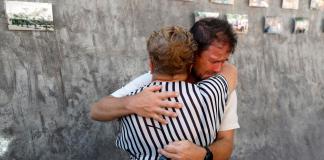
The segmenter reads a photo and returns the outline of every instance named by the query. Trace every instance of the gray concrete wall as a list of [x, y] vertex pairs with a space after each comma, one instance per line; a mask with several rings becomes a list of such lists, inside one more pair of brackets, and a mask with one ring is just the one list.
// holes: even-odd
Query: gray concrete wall
[[[281, 0], [271, 1], [270, 8], [248, 8], [248, 0], [236, 0], [235, 5], [219, 5], [210, 3], [206, 0], [197, 0], [193, 3], [174, 0], [49, 0], [42, 0], [38, 2], [52, 2], [56, 31], [50, 32], [8, 31], [3, 1], [0, 1], [0, 158], [5, 160], [68, 159], [89, 160], [126, 159], [125, 153], [118, 151], [114, 145], [117, 125], [110, 123], [102, 123], [89, 120], [89, 105], [100, 98], [120, 87], [131, 79], [147, 70], [145, 42], [150, 32], [166, 25], [181, 25], [189, 28], [193, 23], [192, 13], [196, 10], [217, 11], [223, 15], [227, 13], [246, 13], [249, 17], [249, 34], [240, 36], [237, 50], [232, 59], [239, 69], [238, 110], [241, 128], [236, 132], [236, 146], [232, 159], [247, 160], [255, 159], [270, 160], [321, 160], [324, 156], [324, 54], [324, 34], [321, 30], [324, 12], [309, 9], [309, 0], [300, 0], [300, 10], [281, 10]], [[280, 35], [263, 35], [263, 16], [275, 16], [282, 16], [284, 20], [284, 33]], [[291, 34], [291, 18], [297, 16], [309, 17], [311, 23], [309, 33], [299, 35]]]

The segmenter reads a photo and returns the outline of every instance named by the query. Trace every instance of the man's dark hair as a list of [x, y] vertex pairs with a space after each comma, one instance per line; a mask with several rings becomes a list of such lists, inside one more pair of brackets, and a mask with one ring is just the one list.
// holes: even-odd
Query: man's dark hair
[[235, 32], [233, 30], [232, 26], [225, 20], [217, 18], [205, 18], [198, 21], [194, 24], [190, 30], [192, 34], [198, 45], [198, 49], [197, 53], [198, 55], [203, 51], [208, 48], [211, 44], [217, 42], [215, 43], [222, 45], [220, 44], [228, 43], [230, 48], [230, 53], [234, 53], [237, 42], [237, 36]]

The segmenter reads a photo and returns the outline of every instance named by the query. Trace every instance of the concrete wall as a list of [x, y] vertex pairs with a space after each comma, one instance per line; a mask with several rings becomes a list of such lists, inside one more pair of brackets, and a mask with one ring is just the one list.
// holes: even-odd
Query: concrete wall
[[[270, 8], [248, 8], [248, 0], [236, 0], [235, 5], [221, 5], [209, 3], [208, 0], [197, 0], [193, 2], [186, 2], [175, 0], [55, 0], [41, 0], [40, 2], [52, 2], [56, 31], [52, 32], [8, 31], [3, 1], [0, 1], [0, 156], [2, 160], [69, 159], [99, 160], [110, 159], [127, 159], [125, 154], [115, 149], [114, 142], [117, 125], [113, 123], [99, 123], [89, 119], [89, 105], [101, 97], [107, 95], [133, 78], [147, 70], [145, 42], [150, 32], [166, 25], [181, 25], [189, 28], [193, 23], [192, 13], [196, 10], [217, 11], [223, 15], [227, 13], [244, 13], [249, 15], [249, 34], [240, 36], [237, 50], [232, 59], [239, 69], [238, 110], [241, 128], [236, 132], [236, 146], [232, 159], [247, 160], [255, 159], [270, 160], [284, 159], [289, 160], [320, 160], [324, 155], [324, 54], [324, 34], [321, 29], [324, 12], [309, 9], [309, 0], [300, 0], [300, 10], [281, 10], [281, 0], [271, 1]], [[280, 35], [263, 35], [263, 16], [275, 16], [282, 16], [284, 20], [284, 33]], [[309, 17], [311, 23], [309, 33], [297, 35], [291, 33], [291, 18], [297, 16]]]

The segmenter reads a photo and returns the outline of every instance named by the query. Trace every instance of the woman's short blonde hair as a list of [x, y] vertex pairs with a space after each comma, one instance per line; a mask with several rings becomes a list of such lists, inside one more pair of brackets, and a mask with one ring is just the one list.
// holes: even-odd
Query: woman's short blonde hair
[[177, 74], [188, 73], [190, 67], [193, 62], [194, 54], [197, 49], [197, 45], [193, 38], [192, 34], [184, 28], [177, 26], [173, 26], [171, 27], [165, 27], [158, 31], [152, 33], [148, 40], [147, 44], [147, 48], [152, 63], [154, 67], [153, 69], [153, 73], [173, 75]]

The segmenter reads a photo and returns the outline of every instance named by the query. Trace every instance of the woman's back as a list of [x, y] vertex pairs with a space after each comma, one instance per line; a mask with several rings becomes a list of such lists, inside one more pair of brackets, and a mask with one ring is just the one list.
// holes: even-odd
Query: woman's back
[[[217, 75], [200, 82], [196, 85], [182, 81], [168, 82], [162, 82], [156, 81], [151, 83], [147, 86], [158, 85], [162, 86], [161, 91], [174, 91], [179, 92], [179, 96], [175, 98], [167, 99], [171, 101], [181, 102], [184, 106], [180, 109], [175, 109], [165, 108], [177, 113], [177, 118], [163, 117], [169, 122], [165, 126], [150, 118], [146, 118], [134, 114], [120, 118], [121, 131], [116, 140], [116, 145], [129, 153], [132, 159], [158, 159], [159, 155], [157, 151], [166, 145], [171, 142], [183, 140], [188, 140], [200, 146], [206, 146], [212, 143], [216, 138], [216, 134], [219, 128], [223, 114], [227, 96], [227, 83], [223, 77], [219, 75]], [[130, 95], [133, 95], [142, 91], [146, 87], [143, 87]]]

